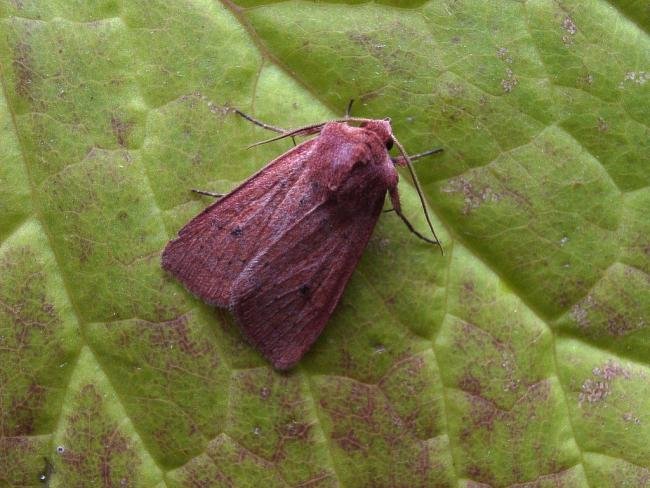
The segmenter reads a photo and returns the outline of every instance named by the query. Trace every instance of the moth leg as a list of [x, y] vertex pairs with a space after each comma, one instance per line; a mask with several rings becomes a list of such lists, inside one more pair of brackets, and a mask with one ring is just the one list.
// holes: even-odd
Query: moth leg
[[405, 224], [409, 230], [419, 238], [425, 241], [425, 242], [439, 246], [441, 246], [440, 241], [431, 239], [425, 236], [415, 229], [408, 219], [405, 217], [401, 211], [395, 210], [396, 213], [401, 219]]
[[209, 196], [216, 198], [220, 198], [226, 195], [224, 194], [206, 191], [195, 189], [191, 189], [191, 191], [196, 193], [199, 194]]
[[[424, 152], [409, 156], [410, 161], [414, 161], [420, 159], [427, 156], [443, 152], [443, 148], [435, 148]], [[403, 156], [390, 158], [395, 165], [405, 166], [407, 163]]]
[[400, 218], [411, 232], [419, 238], [425, 241], [425, 242], [439, 246], [442, 251], [441, 243], [437, 240], [430, 239], [419, 232], [414, 227], [410, 222], [404, 215], [401, 210], [401, 206], [398, 193], [397, 187], [389, 188], [390, 197], [393, 208], [395, 212]]
[[345, 115], [345, 119], [347, 119], [350, 117], [351, 111], [352, 106], [354, 102], [354, 99], [350, 99], [350, 100], [346, 109]]

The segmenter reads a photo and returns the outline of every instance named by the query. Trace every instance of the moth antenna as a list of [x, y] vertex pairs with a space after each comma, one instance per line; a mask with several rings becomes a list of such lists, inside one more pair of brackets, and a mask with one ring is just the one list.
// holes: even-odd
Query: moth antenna
[[253, 144], [247, 147], [250, 148], [272, 142], [288, 137], [299, 136], [307, 136], [319, 133], [325, 124], [331, 122], [336, 122], [340, 123], [347, 122], [357, 122], [359, 123], [370, 122], [374, 119], [350, 117], [343, 119], [335, 119], [320, 123], [310, 125], [282, 132], [277, 136]]
[[301, 136], [305, 136], [315, 134], [320, 132], [325, 123], [316, 124], [295, 129], [286, 131], [277, 136], [253, 144], [247, 147], [250, 148], [272, 142], [288, 137]]
[[237, 114], [256, 125], [265, 129], [281, 134], [287, 132], [287, 130], [270, 125], [260, 121], [245, 113], [235, 108], [234, 110]]
[[[396, 145], [405, 161], [417, 192], [423, 209], [426, 220], [435, 240], [435, 244], [439, 246], [442, 255], [445, 255], [441, 244], [435, 232], [428, 212], [419, 181], [413, 167], [411, 160], [401, 144], [397, 139], [393, 137], [395, 145]], [[400, 212], [396, 212], [402, 219], [410, 230], [419, 235], [419, 233], [413, 229], [410, 223]]]

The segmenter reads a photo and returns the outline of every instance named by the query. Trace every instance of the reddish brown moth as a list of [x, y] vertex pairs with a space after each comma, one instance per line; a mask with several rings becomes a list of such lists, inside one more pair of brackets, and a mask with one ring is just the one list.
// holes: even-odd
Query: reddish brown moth
[[[394, 138], [389, 119], [346, 118], [286, 131], [259, 122], [238, 111], [242, 116], [263, 127], [281, 133], [273, 139], [318, 134], [275, 159], [228, 194], [209, 206], [181, 229], [177, 237], [167, 244], [162, 257], [162, 266], [183, 283], [188, 290], [209, 304], [230, 309], [246, 337], [277, 369], [284, 370], [294, 366], [318, 338], [337, 305], [371, 235], [382, 209], [387, 191], [395, 212], [417, 236], [439, 246], [438, 239], [431, 240], [418, 233], [401, 213], [396, 165], [407, 165], [421, 197], [420, 188], [410, 163], [414, 159], [440, 150], [433, 150], [409, 158], [400, 143]], [[391, 158], [388, 151], [395, 143], [402, 157]], [[424, 211], [432, 231], [431, 223], [423, 202]]]

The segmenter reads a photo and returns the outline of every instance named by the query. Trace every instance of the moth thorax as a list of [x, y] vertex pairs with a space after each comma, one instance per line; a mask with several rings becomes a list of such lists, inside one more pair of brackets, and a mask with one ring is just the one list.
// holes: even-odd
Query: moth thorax
[[366, 122], [363, 122], [360, 126], [367, 130], [374, 132], [379, 138], [387, 149], [392, 148], [393, 142], [392, 127], [391, 129], [390, 121], [386, 120], [371, 120]]

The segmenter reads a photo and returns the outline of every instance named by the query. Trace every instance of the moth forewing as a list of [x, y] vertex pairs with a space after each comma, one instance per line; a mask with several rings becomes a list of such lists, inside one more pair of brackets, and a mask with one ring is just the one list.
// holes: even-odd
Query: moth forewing
[[[221, 199], [212, 204], [180, 230], [178, 237], [169, 242], [163, 253], [162, 266], [179, 279], [187, 289], [209, 304], [227, 307], [232, 311], [245, 337], [278, 369], [288, 369], [295, 365], [317, 339], [333, 312], [365, 248], [380, 215], [387, 191], [391, 196], [396, 213], [416, 232], [401, 213], [397, 188], [398, 174], [387, 149], [396, 141], [406, 163], [411, 161], [393, 136], [389, 120], [349, 118], [287, 131], [271, 126], [270, 130], [282, 133], [277, 138], [311, 134], [316, 136], [283, 154]], [[361, 123], [358, 128], [349, 122]]]

